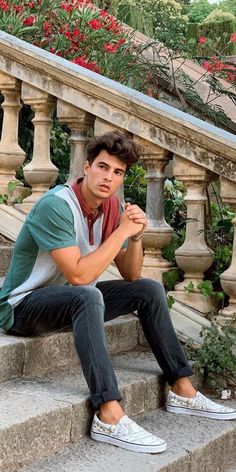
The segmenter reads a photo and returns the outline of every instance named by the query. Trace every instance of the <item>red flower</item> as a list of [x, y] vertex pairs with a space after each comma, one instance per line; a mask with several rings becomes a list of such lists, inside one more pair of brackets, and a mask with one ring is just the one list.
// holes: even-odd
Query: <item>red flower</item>
[[6, 11], [8, 9], [8, 5], [6, 1], [0, 1], [0, 9], [4, 11]]
[[64, 10], [69, 13], [72, 11], [73, 7], [73, 6], [72, 4], [68, 5], [66, 2], [62, 2], [60, 5], [60, 7]]
[[43, 27], [45, 34], [47, 35], [51, 34], [52, 30], [52, 25], [47, 21], [45, 21]]
[[89, 27], [90, 25], [93, 30], [101, 29], [102, 27], [102, 25], [100, 21], [96, 19], [92, 19], [94, 20], [90, 20], [88, 23]]
[[80, 34], [80, 32], [78, 28], [74, 28], [73, 32], [72, 33], [73, 37], [77, 38]]
[[23, 6], [17, 5], [19, 6], [14, 6], [14, 8], [16, 12], [17, 13], [21, 13], [23, 10]]
[[199, 37], [197, 42], [199, 43], [197, 44], [203, 44], [207, 42], [207, 38], [203, 37]]
[[88, 62], [85, 57], [86, 56], [80, 56], [73, 59], [72, 62], [83, 67], [98, 73], [100, 72], [100, 70], [96, 63], [91, 61], [92, 62]]
[[230, 42], [236, 42], [236, 33], [231, 33], [230, 38]]
[[31, 26], [35, 23], [36, 19], [35, 16], [32, 15], [28, 17], [24, 20], [23, 21], [24, 26]]
[[117, 48], [118, 48], [117, 44], [106, 43], [105, 45], [104, 43], [104, 47], [103, 47], [105, 51], [111, 53], [115, 53], [117, 52]]
[[124, 38], [120, 38], [117, 42], [116, 44], [119, 46], [120, 46], [126, 43], [126, 39]]
[[25, 4], [25, 6], [28, 6], [30, 8], [34, 8], [35, 7], [35, 3], [32, 1]]

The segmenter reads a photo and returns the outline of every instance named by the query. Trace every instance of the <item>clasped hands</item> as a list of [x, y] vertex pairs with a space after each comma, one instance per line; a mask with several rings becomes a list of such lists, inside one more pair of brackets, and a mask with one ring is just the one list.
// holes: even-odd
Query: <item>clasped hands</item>
[[148, 221], [145, 213], [138, 205], [134, 204], [126, 203], [125, 206], [124, 211], [121, 217], [121, 224], [122, 222], [131, 223], [127, 225], [130, 227], [130, 233], [129, 235], [135, 243], [136, 239], [137, 241], [142, 238], [141, 237], [146, 227], [147, 227]]

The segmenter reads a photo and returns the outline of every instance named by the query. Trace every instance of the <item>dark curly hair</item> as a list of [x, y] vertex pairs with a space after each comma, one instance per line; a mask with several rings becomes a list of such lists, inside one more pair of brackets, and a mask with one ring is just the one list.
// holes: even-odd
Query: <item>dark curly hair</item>
[[140, 155], [140, 150], [139, 146], [121, 132], [116, 130], [100, 136], [92, 138], [89, 143], [87, 149], [87, 159], [90, 165], [91, 165], [96, 158], [102, 150], [106, 150], [108, 154], [117, 156], [117, 158], [127, 165], [126, 171], [130, 168], [132, 164], [136, 163], [139, 159]]

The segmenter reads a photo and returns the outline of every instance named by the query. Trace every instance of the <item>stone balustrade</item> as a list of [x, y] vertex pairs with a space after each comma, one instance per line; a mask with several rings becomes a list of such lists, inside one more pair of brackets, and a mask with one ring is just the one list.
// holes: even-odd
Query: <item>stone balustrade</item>
[[[184, 287], [192, 281], [196, 288], [214, 259], [212, 252], [207, 246], [204, 238], [206, 189], [210, 181], [218, 175], [221, 179], [221, 189], [223, 200], [229, 203], [236, 209], [236, 137], [231, 134], [106, 78], [78, 66], [24, 42], [5, 33], [0, 32], [1, 55], [0, 60], [0, 88], [4, 99], [3, 106], [4, 112], [0, 151], [0, 193], [6, 193], [8, 181], [15, 181], [15, 170], [23, 164], [25, 155], [18, 143], [18, 114], [22, 103], [31, 107], [34, 113], [34, 144], [32, 160], [23, 169], [25, 179], [32, 189], [31, 193], [23, 202], [12, 207], [10, 214], [5, 205], [0, 205], [0, 231], [6, 231], [9, 216], [18, 218], [19, 212], [27, 213], [37, 199], [55, 182], [58, 170], [52, 163], [50, 157], [50, 132], [53, 112], [57, 117], [58, 121], [67, 125], [71, 133], [69, 140], [71, 147], [70, 169], [68, 183], [72, 182], [76, 177], [82, 175], [87, 141], [92, 133], [98, 135], [113, 129], [121, 129], [142, 146], [142, 161], [147, 171], [147, 213], [149, 224], [143, 239], [145, 257], [142, 275], [161, 280], [163, 271], [170, 269], [170, 263], [163, 258], [162, 249], [171, 241], [173, 230], [165, 221], [164, 212], [164, 192], [165, 168], [173, 158], [173, 175], [183, 182], [187, 191], [185, 199], [187, 208], [186, 237], [183, 244], [176, 252], [177, 265], [184, 271], [184, 281], [176, 285], [173, 295], [175, 299], [191, 307], [199, 309], [203, 315], [212, 310], [212, 300], [202, 300], [198, 290], [186, 298]], [[222, 319], [233, 317], [236, 312], [236, 247], [234, 242], [232, 262], [228, 270], [223, 273], [221, 279], [223, 288], [230, 298], [229, 306], [219, 314]], [[236, 227], [236, 218], [232, 223]]]

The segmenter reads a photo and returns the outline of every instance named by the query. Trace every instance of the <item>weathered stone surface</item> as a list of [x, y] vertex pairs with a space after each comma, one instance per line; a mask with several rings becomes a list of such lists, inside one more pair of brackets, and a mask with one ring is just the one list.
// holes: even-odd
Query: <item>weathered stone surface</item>
[[[78, 367], [71, 369], [62, 369], [54, 373], [38, 377], [28, 378], [9, 381], [1, 385], [0, 392], [1, 415], [0, 420], [0, 434], [1, 450], [4, 454], [0, 467], [2, 471], [6, 465], [19, 464], [23, 459], [28, 461], [48, 453], [52, 450], [59, 448], [70, 440], [77, 440], [87, 433], [91, 422], [92, 414], [88, 401], [88, 389], [82, 373]], [[158, 399], [161, 394], [153, 394], [152, 388], [158, 389], [160, 384], [158, 380], [161, 374], [154, 357], [148, 352], [138, 351], [120, 355], [114, 358], [113, 362], [119, 386], [123, 395], [123, 402], [126, 412], [132, 416], [145, 412], [145, 408], [154, 409], [159, 405]], [[13, 444], [15, 453], [10, 450]]]
[[56, 402], [50, 398], [46, 399], [31, 395], [13, 393], [7, 390], [4, 391], [0, 389], [0, 402], [1, 406], [0, 427], [0, 442], [1, 446], [0, 465], [0, 470], [4, 471], [18, 465], [22, 462], [48, 454], [60, 446], [70, 441], [70, 434], [72, 415], [72, 409], [70, 405]]
[[[110, 445], [95, 442], [87, 438], [75, 445], [67, 448], [56, 455], [29, 467], [25, 467], [21, 472], [78, 472], [93, 472], [99, 470], [99, 472], [118, 472], [122, 471], [129, 472], [235, 472], [235, 468], [228, 469], [227, 467], [230, 450], [235, 454], [235, 437], [236, 423], [229, 421], [218, 421], [182, 415], [176, 415], [160, 410], [142, 416], [136, 420], [143, 427], [167, 441], [167, 451], [161, 454], [142, 454], [123, 450]], [[230, 435], [233, 439], [231, 443], [227, 442]]]
[[24, 345], [23, 341], [18, 339], [11, 336], [7, 336], [1, 333], [0, 334], [0, 382], [22, 375], [23, 370], [24, 356]]
[[[79, 365], [78, 357], [74, 347], [73, 332], [61, 332], [33, 338], [15, 337], [0, 333], [0, 382], [6, 380], [22, 375], [35, 375], [61, 367], [69, 367]], [[113, 355], [132, 350], [138, 343], [138, 332], [139, 320], [133, 315], [128, 315], [106, 323], [105, 328], [109, 353]]]
[[4, 276], [6, 274], [10, 261], [12, 254], [12, 247], [8, 245], [2, 244], [0, 244], [0, 277]]

